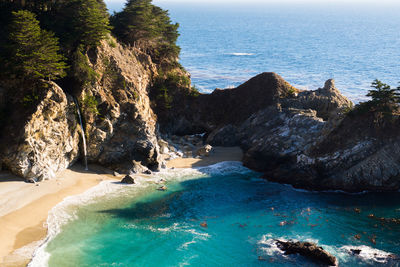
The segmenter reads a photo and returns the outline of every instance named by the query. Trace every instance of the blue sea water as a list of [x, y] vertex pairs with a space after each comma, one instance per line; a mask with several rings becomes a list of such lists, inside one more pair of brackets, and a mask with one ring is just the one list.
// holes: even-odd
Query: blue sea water
[[[114, 184], [113, 193], [107, 192], [107, 197], [95, 198], [83, 205], [76, 201], [55, 209], [49, 222], [50, 236], [46, 247], [42, 247], [31, 266], [45, 266], [47, 261], [49, 267], [80, 266], [319, 266], [299, 256], [284, 256], [274, 244], [275, 239], [306, 240], [316, 242], [339, 259], [341, 266], [400, 266], [400, 261], [387, 261], [386, 257], [390, 254], [400, 255], [400, 225], [384, 223], [368, 217], [369, 214], [390, 217], [400, 217], [400, 199], [397, 194], [368, 193], [352, 195], [330, 192], [320, 193], [295, 190], [288, 186], [268, 182], [259, 178], [261, 174], [250, 171], [237, 162], [228, 162], [198, 169], [172, 170], [157, 175], [150, 179], [143, 179], [133, 186]], [[167, 179], [168, 191], [157, 191], [154, 182], [161, 178]], [[362, 249], [361, 255], [356, 256], [351, 254], [351, 249]], [[60, 225], [60, 218], [69, 218], [66, 222]]]
[[[299, 4], [272, 4], [268, 1], [264, 4], [238, 4], [194, 3], [190, 1], [175, 3], [171, 1], [156, 1], [156, 3], [169, 10], [173, 20], [180, 23], [180, 36], [178, 42], [182, 49], [181, 63], [192, 75], [193, 82], [202, 92], [209, 92], [216, 88], [233, 87], [262, 72], [268, 71], [275, 72], [300, 89], [315, 89], [323, 86], [327, 79], [334, 78], [339, 89], [352, 100], [357, 102], [364, 99], [373, 79], [379, 79], [397, 88], [400, 78], [400, 27], [399, 4], [385, 5], [383, 1], [376, 1], [375, 5], [361, 1], [357, 4], [321, 4]], [[112, 10], [119, 10], [123, 4], [115, 4], [108, 7]]]

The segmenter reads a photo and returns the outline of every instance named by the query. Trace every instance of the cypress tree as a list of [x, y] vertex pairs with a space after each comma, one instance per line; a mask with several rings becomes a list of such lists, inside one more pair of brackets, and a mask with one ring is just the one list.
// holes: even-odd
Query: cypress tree
[[113, 27], [113, 33], [123, 42], [130, 45], [133, 45], [149, 53], [153, 60], [157, 63], [162, 63], [169, 60], [175, 61], [179, 54], [180, 48], [175, 44], [179, 35], [178, 30], [179, 24], [173, 24], [170, 19], [167, 11], [153, 5], [150, 0], [129, 0], [122, 11], [114, 14], [111, 18], [111, 23]]
[[45, 78], [50, 80], [66, 76], [65, 75], [66, 64], [63, 61], [63, 57], [59, 53], [58, 39], [54, 37], [54, 34], [41, 29], [39, 25], [39, 22], [34, 14], [25, 10], [21, 10], [12, 13], [13, 18], [10, 26], [9, 33], [10, 64], [15, 73], [26, 79], [32, 79]]
[[77, 32], [82, 44], [87, 47], [99, 45], [100, 41], [105, 38], [108, 33], [110, 33], [109, 18], [106, 7], [103, 1], [91, 0], [78, 0], [76, 6], [78, 9], [75, 30]]
[[372, 83], [371, 87], [376, 89], [374, 90], [370, 90], [367, 96], [371, 97], [370, 105], [374, 110], [379, 111], [385, 113], [391, 114], [393, 111], [398, 109], [398, 105], [397, 105], [400, 101], [400, 94], [399, 92], [400, 88], [396, 88], [392, 89], [390, 85], [384, 83], [377, 79]]

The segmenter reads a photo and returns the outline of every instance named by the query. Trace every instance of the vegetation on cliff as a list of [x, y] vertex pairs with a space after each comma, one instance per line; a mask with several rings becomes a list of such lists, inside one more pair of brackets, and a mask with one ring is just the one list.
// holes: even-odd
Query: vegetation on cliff
[[150, 0], [129, 0], [122, 11], [113, 15], [110, 22], [110, 18], [103, 0], [61, 0], [57, 1], [47, 0], [36, 1], [32, 0], [19, 1], [9, 0], [1, 0], [0, 5], [0, 60], [1, 64], [0, 79], [5, 81], [10, 75], [18, 79], [22, 78], [56, 80], [62, 78], [61, 84], [73, 91], [80, 90], [84, 87], [94, 83], [99, 76], [91, 69], [90, 57], [95, 51], [101, 40], [106, 39], [112, 31], [119, 41], [129, 46], [133, 46], [150, 55], [153, 61], [163, 70], [170, 70], [179, 66], [177, 60], [181, 49], [176, 45], [179, 24], [173, 24], [168, 16], [168, 12], [152, 4]]
[[129, 0], [122, 11], [114, 14], [111, 18], [111, 23], [113, 27], [113, 32], [117, 37], [119, 39], [126, 44], [137, 47], [149, 54], [154, 62], [161, 65], [169, 65], [172, 63], [176, 63], [179, 55], [180, 49], [176, 42], [179, 35], [178, 31], [179, 23], [172, 23], [169, 17], [168, 12], [152, 4], [150, 0]]
[[13, 12], [13, 18], [10, 25], [9, 44], [8, 50], [9, 52], [9, 64], [12, 68], [12, 71], [24, 80], [30, 79], [43, 78], [51, 80], [65, 76], [65, 71], [66, 65], [63, 61], [63, 57], [59, 52], [58, 39], [54, 37], [54, 34], [40, 28], [39, 23], [34, 14], [28, 11], [21, 10], [17, 12]]

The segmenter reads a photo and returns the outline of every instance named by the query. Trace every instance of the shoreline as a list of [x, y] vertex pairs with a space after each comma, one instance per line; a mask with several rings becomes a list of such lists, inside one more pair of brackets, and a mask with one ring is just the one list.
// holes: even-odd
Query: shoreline
[[1, 208], [0, 211], [0, 266], [11, 267], [25, 266], [29, 263], [35, 250], [47, 236], [47, 227], [46, 223], [49, 211], [55, 206], [67, 197], [81, 194], [105, 180], [113, 180], [120, 179], [109, 174], [106, 169], [98, 166], [90, 166], [89, 171], [85, 171], [83, 166], [75, 165], [72, 168], [62, 171], [55, 179], [41, 182], [36, 185], [25, 182], [7, 173], [1, 173], [2, 179], [6, 176], [11, 177], [8, 181], [0, 182], [0, 201]]
[[[89, 166], [89, 171], [85, 171], [83, 166], [79, 165], [74, 166], [60, 173], [55, 179], [41, 182], [36, 185], [34, 184], [25, 183], [22, 179], [8, 173], [0, 172], [0, 266], [9, 267], [15, 267], [26, 266], [32, 258], [34, 252], [42, 243], [47, 236], [47, 220], [49, 211], [58, 204], [62, 202], [66, 197], [79, 195], [96, 186], [103, 181], [110, 180], [119, 181], [124, 177], [121, 175], [116, 177], [112, 175], [110, 170], [100, 166], [94, 165]], [[214, 147], [210, 155], [202, 158], [178, 158], [167, 161], [167, 168], [193, 168], [211, 165], [225, 161], [241, 161], [242, 157], [242, 150], [237, 147]]]

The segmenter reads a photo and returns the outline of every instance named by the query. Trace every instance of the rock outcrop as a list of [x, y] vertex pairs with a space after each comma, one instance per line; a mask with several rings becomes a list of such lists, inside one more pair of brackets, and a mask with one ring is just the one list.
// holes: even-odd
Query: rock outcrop
[[[150, 106], [149, 91], [152, 78], [157, 71], [149, 56], [135, 49], [127, 49], [118, 44], [114, 47], [109, 45], [108, 41], [103, 41], [91, 59], [93, 69], [100, 75], [95, 85], [82, 91], [79, 99], [83, 107], [83, 112], [86, 122], [86, 127], [88, 146], [88, 156], [89, 162], [95, 162], [116, 169], [120, 172], [128, 173], [133, 166], [132, 159], [153, 170], [159, 170], [161, 163], [156, 130], [157, 119]], [[89, 99], [94, 99], [96, 106], [91, 108], [87, 103]]]
[[283, 241], [277, 240], [276, 243], [279, 249], [281, 249], [287, 255], [298, 254], [318, 263], [324, 266], [337, 266], [338, 263], [336, 258], [322, 248], [313, 243], [309, 242], [305, 242]]
[[[98, 163], [123, 173], [129, 173], [139, 166], [145, 171], [149, 169], [156, 171], [161, 167], [163, 161], [160, 157], [157, 133], [157, 121], [150, 104], [149, 91], [153, 77], [157, 71], [149, 56], [134, 48], [126, 48], [118, 44], [110, 46], [109, 41], [104, 40], [95, 52], [90, 51], [87, 58], [92, 68], [97, 74], [97, 81], [93, 84], [88, 84], [80, 90], [73, 92], [78, 100], [83, 118], [88, 150], [88, 160], [92, 163]], [[7, 99], [8, 111], [14, 117], [7, 120], [6, 126], [1, 129], [0, 165], [18, 175], [27, 179], [33, 178], [37, 180], [52, 178], [60, 171], [68, 167], [83, 155], [80, 136], [81, 130], [77, 120], [76, 106], [72, 97], [54, 83], [50, 84], [42, 89], [38, 100], [27, 98], [31, 89], [26, 88], [12, 98]], [[2, 121], [3, 103], [0, 103], [0, 125]], [[30, 104], [31, 108], [25, 110], [25, 104]], [[1, 89], [0, 94], [4, 95], [5, 90]]]
[[[162, 130], [183, 134], [207, 132], [207, 138], [205, 143], [217, 146], [241, 146], [245, 152], [243, 160], [245, 166], [264, 173], [266, 179], [277, 182], [291, 184], [296, 187], [314, 190], [341, 190], [355, 192], [367, 190], [378, 191], [395, 191], [400, 189], [400, 154], [398, 153], [400, 146], [398, 119], [386, 124], [378, 125], [372, 115], [348, 115], [344, 113], [354, 105], [336, 89], [333, 80], [328, 80], [323, 88], [312, 91], [298, 91], [274, 73], [262, 73], [237, 88], [224, 90], [217, 90], [208, 95], [201, 95], [190, 102], [190, 109], [197, 112], [183, 111], [181, 107], [171, 111], [173, 115]], [[179, 117], [175, 112], [179, 112], [183, 115]]]
[[67, 97], [61, 88], [54, 83], [49, 83], [46, 90], [34, 111], [28, 118], [20, 121], [23, 125], [19, 131], [11, 132], [6, 135], [3, 134], [1, 150], [1, 161], [4, 167], [10, 170], [14, 173], [28, 180], [32, 178], [39, 181], [43, 179], [51, 179], [60, 171], [68, 167], [78, 159], [79, 141], [79, 130], [76, 119], [76, 113], [75, 106], [71, 97]]
[[130, 175], [126, 175], [121, 181], [121, 183], [126, 184], [135, 184], [134, 178]]

